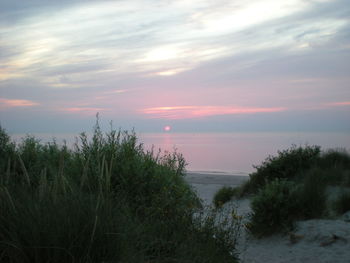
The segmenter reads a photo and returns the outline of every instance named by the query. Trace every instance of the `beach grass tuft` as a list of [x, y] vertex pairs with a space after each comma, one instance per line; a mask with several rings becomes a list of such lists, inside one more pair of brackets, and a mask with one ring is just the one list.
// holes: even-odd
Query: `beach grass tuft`
[[138, 141], [134, 132], [112, 130], [105, 134], [101, 130], [97, 119], [91, 140], [85, 133], [81, 133], [73, 148], [59, 144], [55, 141], [44, 143], [32, 136], [27, 136], [19, 143], [14, 143], [4, 129], [0, 128], [0, 262], [16, 263], [69, 262], [220, 262], [236, 263], [237, 259], [232, 230], [222, 223], [214, 223], [207, 218], [199, 217], [199, 211], [202, 211], [202, 204], [190, 185], [184, 181], [186, 163], [182, 155], [176, 152], [163, 154], [159, 152], [146, 151]]

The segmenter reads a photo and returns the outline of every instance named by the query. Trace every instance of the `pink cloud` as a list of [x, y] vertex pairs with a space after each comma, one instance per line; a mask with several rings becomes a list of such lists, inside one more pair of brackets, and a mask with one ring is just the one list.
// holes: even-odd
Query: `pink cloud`
[[140, 111], [144, 114], [148, 115], [152, 118], [169, 119], [179, 119], [198, 118], [210, 116], [223, 115], [250, 114], [274, 112], [278, 112], [286, 110], [286, 108], [279, 107], [271, 108], [251, 108], [245, 107], [223, 106], [176, 106], [174, 107], [162, 107], [146, 108]]
[[350, 101], [344, 101], [346, 102], [341, 102], [327, 103], [328, 106], [350, 106]]
[[3, 109], [17, 107], [27, 107], [36, 106], [40, 104], [29, 100], [13, 99], [8, 99], [0, 98], [0, 109]]

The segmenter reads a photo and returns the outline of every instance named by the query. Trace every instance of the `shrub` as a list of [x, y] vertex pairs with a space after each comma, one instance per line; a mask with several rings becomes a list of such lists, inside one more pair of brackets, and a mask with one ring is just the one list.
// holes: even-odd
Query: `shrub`
[[342, 171], [342, 182], [343, 186], [350, 187], [350, 169], [348, 170]]
[[340, 149], [336, 150], [329, 150], [323, 153], [321, 157], [317, 163], [317, 167], [321, 169], [325, 175], [328, 184], [335, 185], [339, 185], [350, 186], [350, 155], [345, 150]]
[[236, 188], [227, 186], [224, 186], [215, 193], [213, 200], [214, 206], [217, 208], [221, 207], [224, 204], [229, 201], [234, 197], [239, 195], [240, 188]]
[[11, 164], [11, 163], [15, 157], [15, 147], [16, 147], [15, 143], [11, 142], [11, 137], [7, 134], [5, 129], [3, 129], [0, 125], [0, 171], [5, 171]]
[[336, 150], [332, 149], [322, 153], [321, 157], [318, 162], [318, 166], [319, 166], [323, 168], [331, 168], [329, 167], [339, 168], [350, 169], [350, 156], [345, 149], [338, 149]]
[[[251, 220], [251, 228], [253, 233], [257, 235], [268, 235], [292, 227], [296, 219], [304, 219], [319, 218], [328, 214], [326, 189], [328, 185], [337, 185], [350, 186], [350, 155], [344, 150], [332, 150], [322, 153], [320, 151], [320, 147], [316, 146], [297, 147], [293, 146], [292, 148], [281, 152], [275, 157], [268, 157], [260, 166], [256, 166], [257, 171], [250, 175], [250, 180], [241, 186], [241, 194], [256, 194], [252, 203], [253, 214]], [[338, 200], [335, 206], [338, 211], [343, 211], [348, 208], [348, 201], [346, 195]]]
[[[133, 132], [112, 131], [104, 136], [101, 131], [97, 121], [91, 142], [83, 132], [74, 149], [57, 145], [55, 141], [45, 144], [32, 137], [27, 137], [18, 145], [13, 144], [4, 130], [0, 128], [1, 157], [0, 162], [0, 261], [13, 263], [36, 262], [162, 262], [166, 261], [215, 262], [215, 259], [201, 252], [208, 251], [215, 256], [221, 254], [221, 262], [237, 263], [236, 256], [232, 255], [234, 246], [227, 237], [232, 233], [221, 224], [209, 228], [196, 221], [196, 214], [201, 204], [191, 187], [184, 181], [185, 162], [181, 154], [169, 153], [162, 155], [145, 151]], [[214, 238], [220, 235], [225, 238]]]
[[261, 165], [255, 166], [256, 172], [250, 174], [250, 179], [248, 183], [244, 185], [243, 192], [247, 194], [248, 193], [255, 193], [266, 184], [276, 179], [292, 179], [296, 177], [296, 175], [302, 171], [306, 170], [313, 166], [320, 156], [320, 146], [313, 146], [297, 147], [294, 145], [289, 149], [278, 152], [278, 156], [269, 156]]
[[268, 184], [258, 192], [258, 194], [253, 198], [251, 203], [252, 213], [250, 220], [250, 229], [253, 234], [257, 236], [261, 236], [268, 235], [292, 228], [296, 218], [300, 217], [300, 208], [298, 195], [299, 193], [299, 189], [295, 183], [284, 180], [276, 179]]
[[[2, 241], [0, 247], [2, 262], [94, 262], [106, 259], [118, 261], [122, 259], [122, 250], [123, 242], [131, 242], [127, 239], [128, 231], [132, 230], [132, 221], [128, 222], [126, 214], [127, 210], [122, 208], [119, 203], [114, 202], [112, 198], [101, 200], [95, 193], [84, 193], [77, 189], [73, 191], [68, 191], [64, 194], [55, 195], [48, 188], [58, 186], [48, 184], [46, 190], [33, 192], [29, 189], [22, 187], [8, 189], [3, 187], [0, 194], [2, 199], [1, 205], [2, 215], [0, 219], [0, 237]], [[119, 233], [118, 239], [113, 233]]]
[[303, 181], [301, 182], [300, 193], [299, 192], [300, 209], [302, 212], [302, 218], [304, 219], [319, 218], [326, 214], [326, 206], [327, 198], [326, 193], [327, 181], [323, 172], [320, 168], [315, 167], [311, 169], [304, 173], [303, 177]]
[[[228, 216], [232, 208], [231, 207], [226, 210], [219, 210], [208, 207], [197, 211], [196, 215], [193, 219], [193, 223], [190, 231], [186, 230], [188, 232], [187, 236], [188, 240], [184, 240], [183, 245], [179, 251], [182, 261], [178, 262], [236, 262], [231, 259], [236, 257], [235, 247], [240, 233], [241, 221], [240, 219], [234, 219]], [[195, 259], [194, 261], [189, 261], [190, 258]], [[232, 251], [229, 253], [226, 251]]]
[[333, 208], [337, 214], [343, 214], [348, 211], [350, 211], [350, 192], [346, 191], [343, 191], [341, 194], [333, 204]]

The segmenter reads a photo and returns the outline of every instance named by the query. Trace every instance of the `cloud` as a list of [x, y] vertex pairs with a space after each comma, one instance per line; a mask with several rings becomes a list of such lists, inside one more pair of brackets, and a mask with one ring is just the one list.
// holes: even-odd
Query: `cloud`
[[[313, 10], [318, 5], [298, 0], [291, 0], [286, 2], [270, 1], [254, 1], [247, 3], [241, 3], [222, 1], [214, 5], [208, 1], [197, 1], [193, 3], [170, 1], [168, 6], [147, 1], [126, 1], [106, 2], [90, 1], [82, 5], [83, 1], [63, 2], [61, 9], [53, 13], [45, 13], [46, 9], [56, 5], [51, 2], [35, 1], [32, 6], [37, 8], [36, 16], [30, 17], [19, 25], [9, 26], [0, 30], [4, 40], [0, 46], [11, 46], [16, 43], [14, 49], [18, 51], [16, 55], [10, 56], [4, 64], [13, 71], [7, 73], [9, 78], [16, 72], [23, 75], [38, 74], [41, 78], [44, 73], [58, 75], [67, 74], [73, 78], [81, 78], [78, 74], [101, 69], [100, 65], [103, 60], [103, 70], [118, 74], [136, 72], [141, 76], [155, 75], [172, 76], [196, 68], [200, 63], [255, 50], [269, 50], [280, 47], [308, 47], [314, 43], [319, 43], [320, 36], [331, 37], [347, 21], [343, 17], [337, 18], [338, 13], [327, 17], [327, 22], [318, 16], [312, 21], [304, 21], [309, 9]], [[294, 17], [303, 13], [296, 23]], [[5, 5], [13, 6], [7, 1]]]
[[265, 113], [278, 112], [285, 111], [286, 108], [250, 108], [243, 107], [223, 106], [178, 106], [174, 107], [162, 107], [148, 108], [141, 110], [142, 113], [148, 115], [152, 118], [169, 119], [181, 119], [200, 118], [209, 116], [226, 115], [248, 114]]
[[339, 106], [341, 107], [342, 106], [350, 106], [350, 101], [345, 101], [341, 102], [338, 102], [328, 103], [325, 105], [332, 106], [337, 106], [335, 107]]
[[0, 98], [0, 109], [7, 109], [17, 107], [30, 107], [39, 105], [40, 104], [29, 100], [17, 99], [10, 99]]
[[[57, 114], [68, 113], [79, 117], [84, 112], [104, 111], [109, 116], [128, 119], [157, 118], [192, 118], [196, 120], [205, 116], [227, 116], [259, 112], [267, 105], [272, 109], [301, 109], [316, 108], [331, 101], [348, 101], [350, 97], [349, 91], [350, 43], [350, 7], [347, 0], [323, 1], [309, 0], [267, 1], [187, 0], [154, 1], [150, 0], [91, 1], [75, 0], [52, 1], [36, 0], [31, 1], [11, 0], [0, 0], [0, 91], [2, 97], [14, 100], [21, 94], [23, 99], [34, 102], [46, 115], [55, 110]], [[185, 108], [159, 109], [164, 105], [204, 105]], [[241, 105], [239, 107], [218, 106], [214, 105]]]

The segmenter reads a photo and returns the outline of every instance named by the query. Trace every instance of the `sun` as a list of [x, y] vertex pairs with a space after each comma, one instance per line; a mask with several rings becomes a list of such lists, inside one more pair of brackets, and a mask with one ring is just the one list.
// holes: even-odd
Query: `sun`
[[171, 126], [167, 125], [163, 127], [163, 129], [165, 132], [169, 132], [171, 130]]

